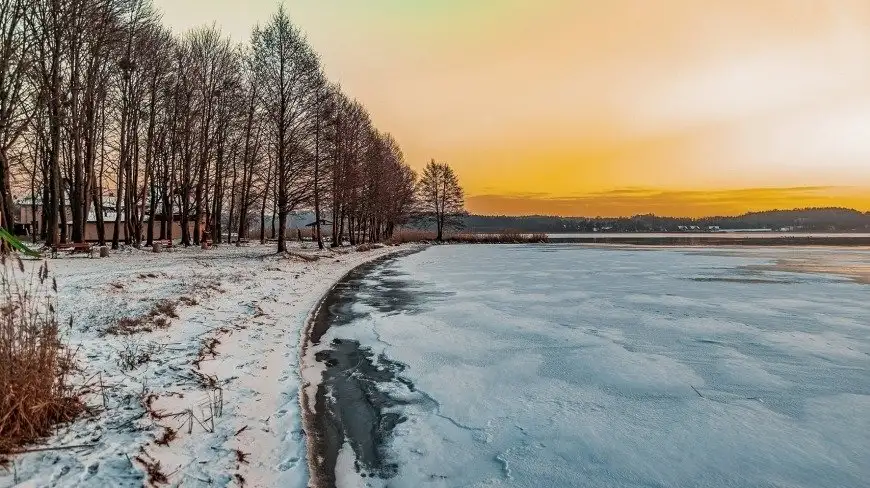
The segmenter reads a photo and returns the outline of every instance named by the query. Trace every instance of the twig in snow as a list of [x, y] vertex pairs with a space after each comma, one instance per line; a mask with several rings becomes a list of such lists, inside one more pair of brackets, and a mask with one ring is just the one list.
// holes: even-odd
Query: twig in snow
[[103, 402], [103, 406], [104, 410], [107, 410], [107, 396], [105, 391], [105, 387], [103, 383], [102, 376], [102, 372], [100, 372], [99, 378], [100, 390]]
[[234, 449], [234, 450], [236, 457], [237, 462], [241, 464], [247, 464], [249, 463], [247, 458], [251, 454], [242, 452], [240, 449]]
[[76, 445], [62, 446], [52, 447], [34, 448], [14, 451], [11, 453], [16, 455], [19, 454], [48, 451], [63, 450], [82, 448], [92, 448], [96, 446], [96, 444], [80, 444]]
[[689, 386], [697, 393], [699, 397], [704, 398], [706, 398], [692, 385]]

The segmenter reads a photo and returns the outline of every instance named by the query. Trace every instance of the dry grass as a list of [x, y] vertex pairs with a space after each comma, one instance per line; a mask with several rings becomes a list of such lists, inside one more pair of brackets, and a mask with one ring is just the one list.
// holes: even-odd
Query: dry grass
[[171, 318], [178, 318], [176, 310], [177, 304], [171, 300], [165, 299], [161, 299], [156, 302], [152, 308], [151, 315], [155, 316], [162, 315]]
[[164, 427], [164, 431], [160, 438], [155, 440], [155, 444], [159, 446], [168, 446], [171, 442], [177, 438], [177, 431], [169, 427]]
[[391, 245], [398, 245], [408, 243], [431, 242], [435, 241], [436, 233], [427, 231], [408, 229], [400, 229], [393, 233], [391, 237], [385, 241], [386, 244]]
[[123, 371], [131, 371], [143, 365], [150, 363], [153, 357], [163, 351], [164, 347], [156, 343], [143, 343], [131, 340], [124, 343], [122, 348], [118, 352], [118, 356], [117, 363]]
[[285, 255], [289, 258], [306, 262], [313, 262], [317, 261], [321, 258], [316, 255], [301, 253], [287, 251]]
[[[545, 233], [525, 233], [513, 230], [506, 230], [498, 233], [485, 233], [463, 232], [449, 234], [444, 236], [444, 242], [451, 243], [476, 244], [500, 244], [543, 243], [549, 241]], [[407, 243], [421, 243], [436, 242], [436, 232], [403, 229], [396, 232], [385, 244], [396, 245]]]
[[[313, 240], [314, 238], [314, 229], [312, 228], [303, 228], [305, 229], [300, 229], [301, 235], [303, 239], [309, 240]], [[294, 232], [295, 235], [291, 236], [291, 238], [298, 238], [299, 234]]]
[[216, 338], [215, 337], [203, 339], [201, 342], [197, 357], [192, 363], [199, 370], [201, 362], [202, 362], [209, 358], [213, 359], [217, 357], [218, 353], [216, 347], [222, 343]]
[[477, 244], [513, 244], [536, 243], [545, 243], [548, 239], [545, 233], [524, 233], [512, 230], [507, 230], [499, 233], [459, 233], [448, 236], [445, 240], [449, 242]]
[[364, 243], [357, 246], [356, 249], [357, 252], [366, 252], [384, 247], [384, 245], [379, 243]]
[[69, 384], [69, 377], [75, 367], [73, 353], [63, 342], [55, 308], [56, 281], [50, 279], [47, 264], [43, 263], [36, 273], [23, 280], [24, 268], [22, 262], [3, 255], [0, 270], [0, 371], [0, 454], [12, 452], [20, 446], [49, 435], [56, 424], [71, 421], [85, 409], [75, 389]]
[[123, 317], [117, 323], [110, 326], [104, 331], [104, 334], [112, 335], [127, 336], [145, 332], [151, 332], [157, 329], [167, 329], [171, 324], [170, 319], [174, 318], [178, 318], [177, 309], [177, 302], [166, 299], [162, 299], [155, 302], [151, 309], [143, 315], [135, 317]]
[[154, 486], [161, 485], [169, 483], [168, 477], [162, 470], [160, 462], [151, 458], [148, 454], [143, 451], [142, 455], [135, 457], [135, 460], [141, 464], [145, 470], [149, 485]]

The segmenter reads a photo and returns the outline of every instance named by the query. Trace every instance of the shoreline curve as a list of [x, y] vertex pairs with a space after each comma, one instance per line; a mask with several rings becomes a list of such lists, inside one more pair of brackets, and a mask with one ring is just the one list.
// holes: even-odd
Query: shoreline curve
[[[322, 466], [321, 462], [324, 458], [324, 440], [318, 431], [317, 424], [316, 395], [324, 371], [314, 358], [312, 348], [319, 343], [319, 339], [328, 329], [317, 331], [318, 318], [322, 316], [325, 307], [335, 295], [336, 289], [361, 268], [376, 265], [386, 261], [420, 252], [429, 246], [424, 245], [410, 248], [398, 248], [393, 251], [374, 257], [355, 266], [349, 270], [333, 283], [310, 311], [301, 330], [299, 345], [299, 370], [300, 384], [298, 397], [302, 424], [305, 434], [306, 462], [308, 469], [308, 488], [328, 488], [334, 485], [335, 473], [323, 471], [329, 466]], [[315, 343], [311, 340], [316, 332], [320, 332]]]

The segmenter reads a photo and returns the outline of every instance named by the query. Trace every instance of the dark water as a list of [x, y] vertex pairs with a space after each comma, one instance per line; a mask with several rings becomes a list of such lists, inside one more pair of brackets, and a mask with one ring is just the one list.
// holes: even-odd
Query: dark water
[[[389, 479], [397, 474], [398, 465], [387, 456], [386, 448], [395, 427], [407, 419], [394, 412], [396, 406], [413, 404], [434, 404], [433, 400], [416, 389], [413, 383], [401, 375], [407, 366], [372, 351], [355, 340], [336, 339], [315, 355], [316, 361], [326, 366], [315, 396], [316, 412], [313, 423], [314, 431], [308, 433], [314, 440], [313, 457], [320, 479], [326, 484], [335, 484], [335, 468], [339, 452], [346, 442], [354, 451], [356, 471], [362, 476]], [[340, 327], [366, 317], [369, 309], [381, 313], [417, 313], [424, 302], [443, 297], [438, 293], [408, 293], [407, 287], [411, 282], [408, 276], [395, 270], [391, 265], [403, 253], [362, 266], [349, 273], [325, 298], [313, 325], [310, 340], [312, 345], [320, 344], [325, 333], [332, 327]], [[402, 391], [400, 397], [384, 391]]]

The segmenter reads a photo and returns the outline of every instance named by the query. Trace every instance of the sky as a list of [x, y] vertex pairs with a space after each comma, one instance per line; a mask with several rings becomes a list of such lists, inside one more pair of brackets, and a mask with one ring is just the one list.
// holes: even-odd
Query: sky
[[[469, 212], [492, 214], [544, 214], [606, 216], [643, 214], [694, 216], [810, 206], [847, 206], [870, 211], [870, 0], [336, 0], [287, 0], [284, 5], [320, 55], [327, 75], [367, 106], [377, 127], [396, 136], [410, 165], [419, 170], [432, 158], [451, 164], [461, 179]], [[248, 39], [253, 25], [266, 22], [279, 4], [272, 0], [154, 0], [168, 26], [179, 32], [212, 22], [241, 43]]]

